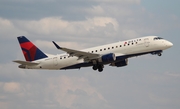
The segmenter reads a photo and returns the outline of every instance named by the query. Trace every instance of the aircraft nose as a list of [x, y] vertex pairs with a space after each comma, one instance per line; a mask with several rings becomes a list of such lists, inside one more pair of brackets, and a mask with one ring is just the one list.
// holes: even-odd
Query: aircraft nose
[[170, 47], [174, 46], [172, 45], [174, 44], [168, 41], [166, 45], [166, 46], [170, 48]]

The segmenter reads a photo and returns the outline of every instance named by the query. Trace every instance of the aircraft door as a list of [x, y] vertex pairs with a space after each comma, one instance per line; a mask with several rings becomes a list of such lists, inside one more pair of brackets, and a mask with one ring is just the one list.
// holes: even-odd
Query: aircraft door
[[144, 41], [145, 46], [148, 47], [149, 47], [149, 42], [150, 44], [149, 39], [150, 38], [145, 38]]
[[54, 56], [53, 61], [54, 66], [57, 66], [58, 64], [58, 60], [57, 59], [59, 58], [55, 57]]

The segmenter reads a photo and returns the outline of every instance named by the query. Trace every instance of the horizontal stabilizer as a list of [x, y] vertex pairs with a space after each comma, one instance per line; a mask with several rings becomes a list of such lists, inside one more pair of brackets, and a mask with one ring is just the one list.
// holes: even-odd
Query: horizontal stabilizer
[[19, 60], [16, 60], [12, 62], [18, 63], [23, 65], [27, 65], [31, 66], [34, 65], [38, 65], [40, 63], [33, 62], [23, 61]]

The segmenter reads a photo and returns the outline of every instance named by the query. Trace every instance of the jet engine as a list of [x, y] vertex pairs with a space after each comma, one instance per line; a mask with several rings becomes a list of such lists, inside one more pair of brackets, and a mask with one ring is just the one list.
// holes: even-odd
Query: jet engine
[[118, 62], [114, 62], [110, 64], [110, 66], [114, 66], [119, 67], [127, 66], [128, 64], [128, 59], [124, 59], [124, 60]]

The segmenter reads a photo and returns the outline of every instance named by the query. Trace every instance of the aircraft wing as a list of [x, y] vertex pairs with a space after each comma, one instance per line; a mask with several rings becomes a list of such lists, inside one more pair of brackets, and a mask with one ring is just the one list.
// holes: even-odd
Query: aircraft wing
[[23, 65], [31, 65], [29, 66], [34, 65], [38, 65], [40, 63], [31, 62], [18, 60], [14, 60], [16, 61], [12, 61]]
[[87, 59], [91, 59], [89, 60], [94, 59], [95, 59], [99, 57], [101, 55], [98, 54], [90, 53], [82, 51], [72, 49], [61, 47], [58, 45], [53, 41], [52, 40], [53, 44], [57, 47], [56, 48], [66, 52], [70, 55], [72, 56], [76, 56], [80, 58], [78, 59], [83, 59], [81, 58]]

